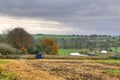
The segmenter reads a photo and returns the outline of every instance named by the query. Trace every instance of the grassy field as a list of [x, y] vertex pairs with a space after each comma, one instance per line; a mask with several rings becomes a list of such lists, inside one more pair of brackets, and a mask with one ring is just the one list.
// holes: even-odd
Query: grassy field
[[59, 49], [59, 55], [69, 55], [69, 53], [75, 52], [79, 52], [79, 49]]
[[114, 48], [116, 47], [112, 47], [109, 49], [112, 49], [114, 51], [120, 52], [120, 47]]
[[[1, 68], [5, 71], [7, 71], [15, 73], [15, 79], [14, 77], [11, 79], [2, 79], [5, 80], [120, 80], [120, 65], [113, 65], [117, 63], [118, 64], [120, 61], [120, 60], [100, 60], [81, 60], [60, 60], [54, 59], [49, 60], [47, 59], [27, 60], [21, 59], [19, 60], [10, 60], [11, 63], [5, 65]], [[111, 64], [107, 64], [110, 62], [112, 62]]]
[[[73, 39], [82, 38], [87, 38], [91, 36], [89, 35], [51, 35], [42, 34], [38, 35], [33, 35], [33, 38], [37, 39], [42, 38], [53, 38], [62, 39], [62, 38], [66, 39], [75, 38]], [[96, 40], [105, 40], [105, 41], [109, 39], [113, 41], [119, 40], [120, 38], [119, 36], [110, 36], [112, 37], [108, 36], [98, 36], [97, 35]]]
[[[101, 63], [111, 65], [116, 65], [120, 66], [120, 60], [96, 60], [97, 63]], [[108, 74], [112, 76], [115, 76], [120, 77], [120, 70], [114, 70], [110, 69], [112, 70], [104, 70], [103, 73]]]
[[120, 65], [120, 60], [96, 60], [96, 62], [101, 63], [110, 64], [115, 65], [113, 64]]
[[[80, 36], [67, 35], [33, 35], [33, 38], [36, 39], [51, 38], [52, 38], [55, 39], [53, 38], [59, 39], [63, 39], [61, 38], [67, 39], [71, 39], [72, 38], [76, 39], [80, 37]], [[80, 38], [84, 38], [86, 37], [82, 37]]]

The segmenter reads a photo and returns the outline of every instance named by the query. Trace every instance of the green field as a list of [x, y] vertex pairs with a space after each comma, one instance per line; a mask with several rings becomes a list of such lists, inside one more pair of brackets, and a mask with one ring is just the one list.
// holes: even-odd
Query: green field
[[[54, 38], [59, 39], [65, 38], [63, 39], [69, 39], [73, 38], [76, 39], [80, 37], [81, 36], [68, 35], [46, 35], [42, 34], [44, 35], [33, 35], [33, 38], [36, 39], [51, 38], [56, 39]], [[86, 38], [84, 36], [80, 38]]]
[[120, 65], [120, 60], [95, 60], [96, 62], [101, 63], [113, 64]]
[[59, 55], [69, 55], [69, 53], [75, 52], [79, 52], [79, 49], [59, 49]]
[[116, 47], [112, 47], [109, 49], [112, 49], [114, 51], [120, 52], [120, 47], [114, 48]]
[[[118, 65], [119, 67], [120, 63], [120, 60], [94, 60], [95, 62], [100, 63], [113, 65]], [[104, 70], [103, 73], [113, 75], [111, 76], [115, 76], [120, 77], [120, 70]]]
[[[38, 34], [34, 35], [33, 36], [34, 39], [45, 38], [51, 38], [55, 39], [53, 38], [59, 39], [63, 39], [61, 38], [68, 39], [75, 38], [73, 39], [82, 38], [90, 38], [92, 36], [90, 35], [52, 35], [48, 34], [50, 35], [44, 34], [39, 34], [37, 35]], [[120, 37], [118, 36], [106, 36], [108, 35], [104, 36], [105, 35], [99, 36], [99, 34], [96, 38], [96, 40], [100, 40], [107, 41], [108, 39], [112, 41], [116, 41], [120, 39]]]
[[66, 55], [72, 51], [72, 52], [76, 52], [76, 50], [75, 51], [70, 49], [83, 49], [85, 48], [89, 49], [93, 49], [97, 48], [101, 50], [111, 50], [112, 48], [112, 51], [120, 53], [120, 46], [118, 45], [120, 41], [120, 36], [116, 36], [100, 35], [52, 35], [48, 34], [50, 35], [44, 34], [35, 34], [37, 35], [32, 35], [34, 40], [36, 44], [39, 44], [40, 41], [45, 38], [50, 38], [54, 39], [57, 44], [58, 44], [59, 48], [64, 49], [69, 49], [69, 51], [67, 50], [63, 51], [65, 50], [60, 50], [59, 52], [60, 54], [64, 54]]

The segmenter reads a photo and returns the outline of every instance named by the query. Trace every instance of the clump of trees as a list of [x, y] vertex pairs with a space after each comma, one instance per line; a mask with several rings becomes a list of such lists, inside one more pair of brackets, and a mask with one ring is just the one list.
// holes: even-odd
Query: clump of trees
[[34, 41], [31, 35], [26, 31], [22, 28], [16, 27], [18, 28], [16, 28], [12, 30], [7, 32], [7, 42], [8, 40], [7, 45], [9, 43], [11, 46], [17, 49], [21, 50], [22, 53], [26, 54], [30, 53], [34, 54], [42, 52], [42, 53], [47, 54], [58, 54], [58, 47], [56, 43], [53, 39], [47, 38], [46, 38], [41, 41], [40, 40], [40, 44], [34, 45]]
[[34, 45], [32, 36], [22, 28], [18, 28], [20, 27], [14, 29], [10, 31], [9, 31], [7, 35], [8, 41], [12, 46], [18, 49], [23, 49], [23, 48], [27, 50], [28, 49]]
[[54, 40], [50, 38], [46, 38], [44, 39], [40, 42], [40, 43], [43, 53], [48, 54], [58, 54], [58, 46]]

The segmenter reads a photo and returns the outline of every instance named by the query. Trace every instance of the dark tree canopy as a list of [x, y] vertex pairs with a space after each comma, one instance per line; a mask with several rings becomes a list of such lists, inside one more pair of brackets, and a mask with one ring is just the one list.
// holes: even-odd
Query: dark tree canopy
[[10, 31], [9, 30], [7, 37], [8, 35], [8, 40], [10, 44], [11, 42], [12, 46], [13, 46], [19, 49], [24, 48], [22, 47], [27, 48], [28, 48], [32, 46], [33, 46], [33, 39], [31, 35], [22, 28], [18, 28], [20, 27], [14, 29]]

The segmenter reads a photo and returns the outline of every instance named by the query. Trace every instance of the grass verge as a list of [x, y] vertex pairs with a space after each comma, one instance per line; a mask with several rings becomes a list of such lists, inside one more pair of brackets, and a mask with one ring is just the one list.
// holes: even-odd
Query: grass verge
[[0, 60], [0, 64], [5, 64], [9, 62], [10, 61]]
[[120, 65], [120, 60], [95, 60], [95, 62], [101, 63], [110, 64], [114, 65], [115, 64], [116, 65]]
[[113, 76], [120, 77], [120, 70], [106, 70], [104, 71], [103, 72], [103, 73], [112, 75]]

